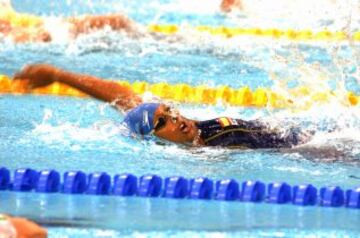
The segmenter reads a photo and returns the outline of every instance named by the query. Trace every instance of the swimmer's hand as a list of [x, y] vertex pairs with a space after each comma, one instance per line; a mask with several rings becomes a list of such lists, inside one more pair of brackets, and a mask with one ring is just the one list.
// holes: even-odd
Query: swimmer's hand
[[47, 232], [46, 230], [35, 223], [27, 219], [19, 217], [8, 217], [9, 221], [11, 222], [15, 229], [17, 233], [17, 237], [26, 238], [43, 238], [48, 237]]
[[28, 65], [24, 67], [21, 71], [17, 72], [14, 76], [14, 80], [18, 80], [25, 81], [30, 89], [33, 89], [50, 85], [52, 83], [56, 80], [56, 76], [61, 70], [53, 66], [45, 64], [35, 64], [31, 65]]

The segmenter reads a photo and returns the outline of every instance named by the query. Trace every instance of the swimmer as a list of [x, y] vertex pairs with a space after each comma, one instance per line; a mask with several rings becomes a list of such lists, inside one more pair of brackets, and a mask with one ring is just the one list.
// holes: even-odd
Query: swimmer
[[46, 230], [35, 223], [25, 218], [19, 217], [14, 217], [6, 215], [0, 214], [0, 237], [13, 238], [19, 237], [20, 238], [43, 238], [47, 237], [47, 232]]
[[228, 13], [236, 9], [237, 10], [242, 10], [243, 8], [242, 1], [240, 0], [222, 0], [220, 6], [221, 11]]
[[311, 137], [311, 135], [294, 128], [284, 131], [277, 129], [271, 129], [263, 123], [257, 120], [249, 121], [224, 117], [216, 118], [212, 120], [198, 121], [186, 118], [181, 115], [171, 107], [162, 103], [145, 103], [140, 96], [133, 92], [130, 87], [92, 76], [69, 72], [47, 64], [36, 64], [27, 66], [21, 71], [14, 75], [14, 80], [21, 80], [31, 89], [47, 86], [56, 81], [73, 87], [95, 98], [112, 104], [118, 109], [127, 111], [124, 122], [132, 133], [142, 136], [152, 134], [162, 139], [177, 143], [198, 146], [219, 146], [233, 148], [255, 149], [276, 148], [291, 148], [298, 145], [306, 143]]
[[[62, 38], [74, 39], [80, 35], [88, 33], [108, 27], [115, 31], [122, 31], [136, 36], [140, 34], [141, 30], [135, 23], [126, 16], [119, 14], [98, 15], [63, 18], [44, 18], [37, 16], [27, 14], [23, 14], [15, 12], [9, 3], [3, 2], [0, 1], [0, 34], [11, 39], [16, 43], [29, 42], [47, 42], [56, 41], [56, 38]], [[27, 21], [23, 22], [25, 18]]]

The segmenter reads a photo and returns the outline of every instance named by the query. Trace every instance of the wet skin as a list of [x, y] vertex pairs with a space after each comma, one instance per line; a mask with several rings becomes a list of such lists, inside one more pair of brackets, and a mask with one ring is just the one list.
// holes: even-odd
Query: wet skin
[[155, 127], [154, 134], [155, 135], [163, 139], [178, 143], [193, 143], [196, 138], [197, 140], [198, 134], [198, 129], [196, 125], [196, 121], [188, 119], [182, 116], [176, 111], [167, 105], [161, 104], [155, 113], [153, 122]]

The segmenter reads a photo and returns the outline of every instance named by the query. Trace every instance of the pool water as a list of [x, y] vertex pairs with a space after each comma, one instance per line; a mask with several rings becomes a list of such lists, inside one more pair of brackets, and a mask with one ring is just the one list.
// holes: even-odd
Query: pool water
[[2, 200], [9, 203], [8, 209], [31, 217], [50, 227], [50, 233], [59, 236], [67, 234], [71, 237], [83, 237], [94, 235], [111, 237], [114, 233], [120, 236], [137, 236], [137, 235], [166, 237], [170, 236], [181, 237], [189, 234], [197, 236], [222, 235], [237, 236], [241, 235], [256, 236], [298, 237], [297, 234], [318, 234], [322, 236], [346, 234], [350, 237], [357, 234], [358, 218], [358, 211], [354, 209], [309, 207], [300, 207], [289, 205], [250, 204], [252, 203], [182, 200], [155, 198], [151, 199], [111, 197], [105, 196], [71, 196], [59, 194], [53, 195], [34, 195], [30, 193], [15, 193], [10, 192], [2, 194]]
[[[39, 170], [52, 168], [60, 172], [77, 169], [86, 172], [104, 171], [112, 175], [125, 172], [141, 175], [153, 172], [163, 177], [177, 175], [189, 178], [204, 176], [214, 179], [232, 178], [242, 181], [252, 179], [266, 182], [285, 181], [293, 185], [307, 183], [317, 186], [338, 185], [346, 189], [360, 186], [360, 116], [358, 107], [345, 107], [336, 100], [324, 105], [313, 105], [308, 111], [295, 111], [284, 109], [230, 107], [220, 104], [215, 106], [176, 104], [183, 115], [197, 119], [208, 119], [220, 116], [226, 116], [250, 119], [258, 118], [282, 127], [295, 125], [318, 132], [305, 149], [285, 151], [271, 150], [236, 150], [213, 148], [193, 148], [172, 144], [153, 138], [142, 140], [130, 136], [126, 128], [122, 125], [123, 115], [106, 104], [90, 99], [51, 96], [19, 95], [0, 95], [0, 165], [12, 170], [22, 167], [28, 167]], [[46, 62], [67, 69], [108, 79], [122, 79], [131, 82], [137, 81], [177, 83], [216, 86], [225, 84], [233, 88], [248, 86], [252, 89], [263, 87], [286, 91], [299, 85], [305, 85], [315, 91], [328, 90], [353, 91], [360, 94], [359, 79], [359, 45], [343, 43], [299, 43], [240, 38], [227, 39], [211, 38], [200, 35], [182, 35], [180, 41], [175, 43], [151, 38], [133, 39], [123, 34], [105, 30], [81, 37], [69, 43], [31, 44], [14, 45], [5, 40], [0, 42], [0, 74], [12, 75], [26, 63]], [[47, 226], [51, 237], [87, 237], [138, 236], [173, 237], [196, 236], [300, 237], [314, 234], [321, 237], [341, 236], [356, 237], [360, 235], [360, 214], [358, 210], [341, 208], [299, 207], [288, 205], [251, 204], [235, 202], [202, 201], [83, 196], [50, 195], [27, 193], [1, 192], [0, 211], [29, 217]], [[148, 24], [158, 20], [162, 23], [179, 23], [217, 25], [235, 25], [234, 21], [215, 11], [199, 14], [184, 8], [176, 15], [178, 5], [163, 1], [152, 1], [147, 4], [134, 1], [127, 5], [126, 1], [73, 3], [59, 1], [34, 7], [32, 1], [13, 1], [16, 10], [45, 15], [66, 15], [90, 13], [104, 13], [114, 9], [125, 13], [142, 24]], [[253, 20], [242, 16], [248, 23]], [[169, 7], [164, 10], [161, 4]], [[136, 5], [140, 10], [134, 11]]]

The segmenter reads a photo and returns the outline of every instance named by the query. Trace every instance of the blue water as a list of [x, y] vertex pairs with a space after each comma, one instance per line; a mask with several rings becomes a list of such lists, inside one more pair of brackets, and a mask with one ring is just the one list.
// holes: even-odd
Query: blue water
[[[198, 119], [207, 119], [221, 115], [247, 119], [260, 118], [282, 126], [296, 125], [315, 130], [319, 133], [309, 146], [312, 150], [283, 152], [268, 150], [248, 151], [213, 148], [192, 148], [166, 143], [153, 138], [146, 140], [132, 138], [122, 124], [123, 115], [104, 103], [95, 100], [52, 96], [27, 96], [0, 95], [0, 165], [12, 170], [22, 167], [30, 167], [38, 170], [51, 168], [62, 172], [79, 169], [85, 172], [105, 171], [112, 175], [128, 171], [137, 175], [155, 173], [164, 176], [181, 175], [189, 178], [204, 176], [214, 179], [233, 178], [240, 180], [257, 179], [265, 182], [286, 181], [291, 184], [311, 183], [319, 187], [327, 185], [338, 185], [346, 189], [360, 186], [360, 145], [359, 132], [360, 118], [357, 108], [349, 108], [336, 104], [314, 107], [311, 111], [295, 112], [288, 110], [248, 109], [239, 107], [182, 105], [177, 105], [184, 115]], [[131, 82], [142, 80], [149, 82], [187, 83], [193, 85], [207, 84], [211, 86], [226, 85], [236, 88], [246, 85], [253, 89], [264, 87], [277, 89], [282, 82], [286, 84], [280, 88], [285, 90], [304, 84], [312, 88], [335, 89], [342, 85], [348, 90], [358, 91], [359, 45], [275, 43], [271, 42], [244, 42], [235, 39], [227, 41], [210, 39], [197, 42], [185, 37], [179, 42], [173, 43], [152, 39], [138, 40], [113, 32], [98, 32], [69, 43], [57, 44], [28, 44], [16, 45], [0, 40], [0, 74], [12, 75], [25, 64], [39, 62], [51, 63], [63, 68], [108, 79], [122, 79]], [[50, 237], [133, 236], [179, 237], [190, 236], [261, 236], [296, 237], [314, 234], [321, 236], [359, 236], [360, 214], [358, 210], [339, 208], [305, 208], [288, 205], [278, 206], [232, 202], [202, 201], [106, 197], [51, 195], [40, 195], [32, 193], [5, 193], [1, 193], [0, 211], [29, 217], [49, 227]], [[136, 1], [104, 4], [101, 0], [85, 3], [48, 2], [34, 8], [32, 1], [14, 1], [15, 8], [21, 11], [47, 15], [68, 15], [88, 13], [105, 13], [111, 10], [124, 12], [141, 23], [148, 24], [157, 19], [158, 2], [153, 1], [147, 4]], [[170, 11], [162, 14], [159, 21], [163, 23], [178, 23], [185, 21], [195, 24], [226, 25], [228, 20], [221, 14], [197, 15], [186, 11], [176, 14]], [[339, 133], [327, 133], [328, 129], [341, 128]]]
[[[354, 238], [358, 233], [359, 215], [356, 209], [310, 207], [306, 208], [287, 205], [261, 205], [248, 203], [232, 202], [177, 200], [157, 198], [153, 199], [94, 196], [71, 196], [58, 194], [54, 195], [23, 193], [5, 192], [1, 194], [2, 201], [7, 202], [9, 210], [28, 216], [52, 227], [50, 231], [51, 237], [67, 234], [71, 237], [84, 237], [103, 233], [109, 236], [134, 236], [138, 235], [168, 237], [168, 236], [181, 237], [188, 234], [193, 236], [220, 235], [239, 236], [243, 235], [255, 237], [260, 236], [283, 237], [299, 237], [298, 231], [304, 236], [315, 233], [322, 236], [333, 235], [346, 235]], [[93, 228], [86, 231], [81, 227], [88, 227]]]
[[[54, 15], [59, 16], [69, 16], [89, 14], [105, 14], [110, 12], [114, 13], [124, 13], [136, 21], [144, 24], [154, 20], [154, 19], [158, 19], [157, 23], [172, 24], [177, 24], [189, 22], [195, 23], [197, 25], [219, 25], [225, 22], [230, 23], [222, 13], [213, 11], [199, 15], [187, 12], [180, 12], [170, 6], [174, 5], [174, 1], [160, 0], [162, 1], [152, 0], [144, 2], [140, 1], [134, 1], [128, 2], [112, 0], [104, 1], [99, 0], [83, 2], [67, 1], [47, 2], [41, 3], [38, 7], [34, 7], [34, 2], [30, 0], [22, 1], [14, 0], [13, 3], [14, 8], [21, 12], [30, 12], [44, 16], [50, 16]], [[191, 6], [187, 8], [191, 11]], [[161, 12], [158, 11], [162, 8]]]

